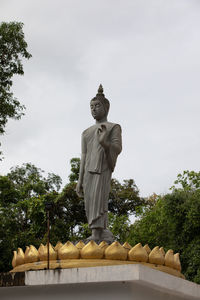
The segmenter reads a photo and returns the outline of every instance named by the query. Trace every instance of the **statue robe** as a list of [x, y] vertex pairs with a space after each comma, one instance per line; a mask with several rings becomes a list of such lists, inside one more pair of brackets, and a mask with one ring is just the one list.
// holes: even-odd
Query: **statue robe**
[[[107, 228], [108, 197], [109, 198], [111, 175], [114, 170], [117, 158], [122, 149], [121, 133], [121, 129], [120, 125], [108, 122], [103, 122], [105, 123], [96, 124], [90, 127], [83, 132], [82, 137], [82, 153], [86, 155], [85, 160], [83, 183], [84, 198], [86, 214], [88, 222], [90, 228]], [[109, 147], [105, 152], [104, 148], [100, 145], [98, 141], [97, 132], [101, 125], [105, 125], [107, 129], [108, 133], [108, 141]]]

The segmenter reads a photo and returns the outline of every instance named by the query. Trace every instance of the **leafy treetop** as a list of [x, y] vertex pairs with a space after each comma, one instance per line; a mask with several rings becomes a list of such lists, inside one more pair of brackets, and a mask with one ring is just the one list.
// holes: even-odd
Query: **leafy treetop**
[[[179, 174], [178, 173], [177, 178], [174, 182], [174, 184], [170, 189], [174, 191], [182, 190], [187, 191], [193, 191], [200, 190], [200, 172], [198, 172], [186, 170], [187, 171], [183, 171], [183, 174]], [[179, 188], [176, 187], [179, 186]]]
[[11, 23], [2, 22], [0, 25], [0, 134], [4, 134], [6, 124], [9, 118], [20, 119], [23, 114], [25, 107], [16, 99], [11, 91], [11, 87], [13, 83], [12, 78], [14, 74], [23, 75], [24, 73], [22, 62], [22, 58], [30, 59], [31, 55], [27, 50], [27, 44], [24, 38], [23, 27], [23, 23], [19, 22], [9, 22]]

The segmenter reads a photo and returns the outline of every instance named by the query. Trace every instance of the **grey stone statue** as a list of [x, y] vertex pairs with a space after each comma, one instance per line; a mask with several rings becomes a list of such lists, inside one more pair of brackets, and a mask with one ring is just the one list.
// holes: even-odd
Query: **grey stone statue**
[[107, 121], [107, 117], [110, 105], [109, 101], [104, 97], [102, 84], [100, 85], [96, 97], [93, 98], [90, 103], [91, 113], [96, 122], [96, 124], [86, 129], [82, 134], [82, 149], [80, 169], [79, 179], [77, 184], [76, 191], [79, 197], [84, 196], [86, 214], [89, 226], [92, 230], [92, 234], [87, 240], [93, 240], [97, 242], [104, 240], [110, 243], [114, 240], [112, 233], [107, 229], [108, 217], [108, 202], [110, 187], [111, 175], [115, 167], [117, 158], [122, 149], [121, 128], [119, 124], [111, 123]]

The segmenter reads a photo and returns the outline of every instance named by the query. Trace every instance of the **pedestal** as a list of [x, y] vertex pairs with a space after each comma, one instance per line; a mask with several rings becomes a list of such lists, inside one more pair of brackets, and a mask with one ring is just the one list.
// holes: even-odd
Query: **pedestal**
[[200, 300], [200, 285], [188, 281], [144, 266], [139, 264], [133, 265], [107, 266], [97, 267], [64, 269], [33, 271], [25, 272], [23, 286], [5, 287], [0, 288], [0, 299], [5, 300], [26, 300], [40, 299], [45, 300], [62, 300], [66, 299], [81, 300], [127, 300], [156, 300], [160, 299], [165, 300], [196, 299]]

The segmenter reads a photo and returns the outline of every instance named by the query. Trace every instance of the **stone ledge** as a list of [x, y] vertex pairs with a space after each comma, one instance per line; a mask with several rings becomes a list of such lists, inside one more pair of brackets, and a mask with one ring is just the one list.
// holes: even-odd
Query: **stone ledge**
[[[106, 292], [106, 288], [112, 287], [112, 294], [114, 298], [110, 297], [104, 298], [109, 300], [114, 299], [116, 300], [123, 288], [125, 293], [128, 286], [134, 294], [138, 291], [139, 298], [133, 298], [136, 299], [147, 299], [147, 298], [142, 296], [145, 292], [145, 295], [149, 295], [148, 299], [169, 299], [192, 299], [200, 300], [200, 285], [188, 281], [147, 267], [140, 264], [136, 264], [132, 265], [102, 266], [96, 267], [80, 268], [30, 271], [18, 273], [5, 273], [0, 275], [1, 285], [5, 287], [0, 290], [0, 298], [5, 299], [14, 299], [11, 297], [19, 297], [15, 299], [27, 299], [26, 293], [30, 295], [30, 299], [35, 299], [36, 294], [44, 293], [44, 299], [54, 299], [57, 294], [63, 292], [63, 297], [59, 299], [65, 299], [66, 293], [72, 290], [74, 296], [79, 290], [84, 292], [84, 287], [90, 292], [93, 286], [98, 295], [101, 293]], [[50, 294], [46, 297], [46, 292], [48, 288]], [[80, 294], [75, 298], [76, 299], [80, 299]], [[125, 297], [124, 299], [130, 299], [129, 295], [128, 298]]]
[[[115, 260], [101, 259], [67, 259], [63, 260], [53, 260], [49, 262], [49, 269], [53, 270], [56, 269], [62, 269], [81, 268], [106, 266], [125, 265], [141, 264], [147, 267], [170, 274], [171, 275], [185, 279], [184, 275], [179, 271], [167, 266], [162, 265], [158, 265], [149, 263], [132, 261]], [[10, 271], [11, 273], [22, 272], [30, 271], [45, 270], [47, 269], [47, 261], [37, 261], [39, 262], [28, 263], [15, 267], [14, 269]]]
[[36, 285], [48, 285], [69, 284], [92, 283], [125, 282], [131, 282], [136, 283], [143, 286], [149, 287], [155, 290], [164, 291], [172, 295], [183, 296], [189, 299], [200, 299], [200, 285], [196, 284], [180, 278], [175, 277], [171, 275], [158, 271], [151, 269], [139, 264], [133, 265], [107, 266], [84, 268], [79, 268], [55, 270], [43, 270], [39, 271], [25, 272], [25, 285], [31, 286]]

